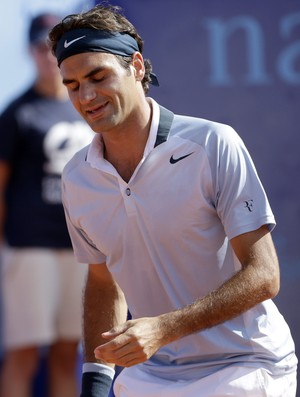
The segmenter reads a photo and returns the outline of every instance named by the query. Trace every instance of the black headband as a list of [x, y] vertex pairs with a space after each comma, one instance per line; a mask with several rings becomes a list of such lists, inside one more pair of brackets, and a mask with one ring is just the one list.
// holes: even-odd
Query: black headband
[[[104, 31], [95, 29], [76, 29], [66, 32], [58, 41], [55, 53], [59, 67], [63, 60], [73, 55], [74, 55], [86, 52], [103, 52], [127, 57], [132, 55], [135, 52], [139, 51], [138, 45], [135, 39], [131, 36], [125, 33]], [[158, 86], [159, 84], [155, 74], [151, 73], [151, 84]]]

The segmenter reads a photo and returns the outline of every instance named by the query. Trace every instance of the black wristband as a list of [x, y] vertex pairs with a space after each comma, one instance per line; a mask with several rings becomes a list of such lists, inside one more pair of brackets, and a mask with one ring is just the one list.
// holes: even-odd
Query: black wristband
[[80, 397], [108, 397], [109, 393], [112, 383], [112, 378], [107, 375], [102, 373], [94, 372], [86, 372], [82, 374], [82, 380], [81, 393]]

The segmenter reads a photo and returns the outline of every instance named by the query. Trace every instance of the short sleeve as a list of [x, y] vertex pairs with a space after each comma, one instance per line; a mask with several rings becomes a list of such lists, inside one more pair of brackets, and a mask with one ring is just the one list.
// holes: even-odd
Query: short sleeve
[[213, 149], [209, 153], [211, 167], [214, 180], [215, 192], [215, 202], [217, 213], [223, 224], [226, 234], [230, 239], [240, 234], [255, 230], [267, 223], [271, 231], [275, 225], [275, 220], [266, 194], [249, 153], [242, 140], [234, 130], [228, 126], [223, 126], [214, 137], [217, 141], [211, 146]]

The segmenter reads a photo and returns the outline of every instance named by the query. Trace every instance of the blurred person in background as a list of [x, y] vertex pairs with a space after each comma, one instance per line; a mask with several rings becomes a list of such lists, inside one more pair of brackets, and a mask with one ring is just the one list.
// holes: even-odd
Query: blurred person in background
[[66, 89], [61, 83], [61, 78], [55, 57], [51, 54], [46, 41], [49, 30], [60, 19], [56, 15], [45, 13], [34, 17], [31, 22], [29, 32], [29, 41], [30, 53], [36, 67], [36, 77], [32, 86], [9, 104], [0, 117], [0, 190], [1, 194], [0, 213], [1, 252], [2, 260], [1, 274], [3, 307], [3, 346], [4, 354], [1, 372], [0, 397], [28, 397], [32, 395], [32, 384], [39, 367], [41, 347], [46, 346], [47, 373], [49, 397], [75, 397], [77, 393], [76, 366], [78, 355], [78, 347], [81, 337], [81, 309], [82, 291], [87, 267], [75, 261], [66, 225], [61, 199], [61, 173], [64, 166], [74, 153], [89, 143], [93, 134], [91, 130], [73, 108], [68, 98]]

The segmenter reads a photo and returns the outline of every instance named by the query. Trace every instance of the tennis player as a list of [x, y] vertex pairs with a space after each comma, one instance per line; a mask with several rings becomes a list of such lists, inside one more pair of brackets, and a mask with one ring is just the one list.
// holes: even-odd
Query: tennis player
[[[275, 222], [267, 197], [245, 145], [235, 131], [229, 126], [202, 119], [175, 115], [147, 96], [149, 83], [159, 84], [152, 73], [150, 61], [142, 59], [143, 41], [132, 24], [127, 20], [118, 7], [101, 4], [87, 12], [68, 16], [50, 32], [50, 42], [73, 105], [96, 133], [92, 143], [75, 155], [65, 168], [63, 176], [63, 198], [69, 230], [78, 262], [90, 263], [84, 299], [84, 336], [85, 362], [83, 366], [82, 397], [107, 397], [114, 375], [114, 365], [125, 367], [114, 383], [116, 397], [222, 397], [226, 396], [249, 397], [295, 397], [297, 361], [289, 328], [271, 299], [279, 292], [279, 265], [271, 235]], [[127, 305], [133, 318], [126, 322]]]

